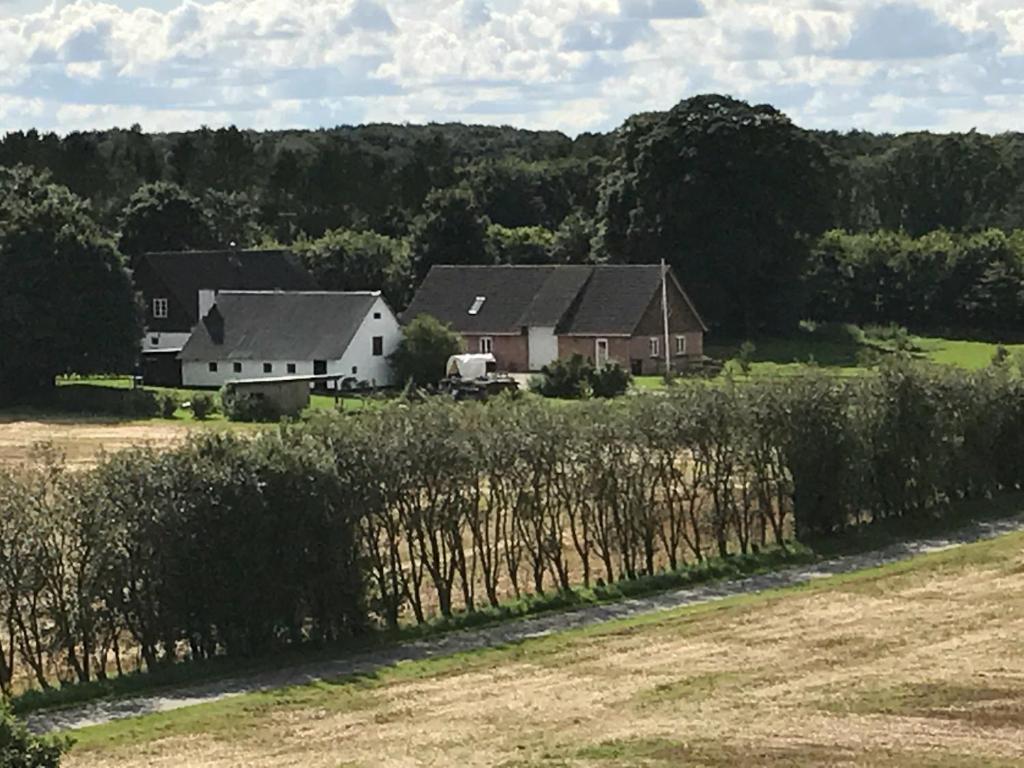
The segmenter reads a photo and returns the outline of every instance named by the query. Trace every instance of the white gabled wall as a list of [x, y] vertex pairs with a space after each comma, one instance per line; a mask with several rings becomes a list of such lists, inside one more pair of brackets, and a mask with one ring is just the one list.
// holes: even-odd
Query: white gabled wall
[[[390, 386], [394, 381], [387, 358], [395, 351], [401, 338], [401, 329], [397, 319], [384, 300], [378, 297], [364, 318], [341, 359], [327, 361], [327, 373], [354, 377], [360, 381], [368, 381], [377, 386]], [[182, 381], [184, 387], [207, 388], [219, 388], [228, 381], [241, 378], [280, 377], [290, 375], [314, 375], [313, 361], [218, 360], [214, 361], [182, 361]], [[374, 357], [372, 340], [374, 336], [381, 336], [383, 340], [383, 355]], [[264, 374], [262, 365], [266, 362], [273, 363], [273, 372]], [[295, 374], [289, 374], [286, 367], [290, 362], [296, 365]], [[233, 367], [234, 362], [242, 362], [242, 372], [236, 373]], [[215, 372], [209, 371], [209, 362], [217, 362], [219, 369]], [[374, 319], [374, 313], [381, 313], [381, 319]], [[352, 374], [353, 366], [358, 372]]]
[[[389, 386], [395, 382], [387, 359], [395, 350], [400, 342], [402, 333], [399, 322], [383, 298], [378, 297], [364, 319], [341, 360], [328, 363], [328, 372], [354, 376], [360, 381], [367, 381], [377, 386]], [[372, 342], [373, 336], [381, 336], [383, 340], [383, 355], [373, 356]], [[380, 313], [381, 319], [374, 319], [374, 313]], [[357, 373], [352, 373], [353, 366], [357, 369]]]

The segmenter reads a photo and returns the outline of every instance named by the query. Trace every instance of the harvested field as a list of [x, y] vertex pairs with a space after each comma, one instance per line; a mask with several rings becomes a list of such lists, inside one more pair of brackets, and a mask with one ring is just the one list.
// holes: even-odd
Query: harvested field
[[158, 421], [133, 422], [99, 417], [55, 416], [32, 414], [0, 414], [0, 464], [7, 465], [30, 461], [35, 445], [48, 442], [65, 455], [69, 465], [76, 468], [92, 466], [102, 452], [110, 453], [129, 447], [149, 444], [167, 447], [181, 441], [195, 425], [184, 422]]
[[1016, 534], [877, 569], [820, 581], [810, 587], [767, 593], [435, 661], [405, 664], [365, 679], [256, 694], [77, 732], [79, 743], [67, 763], [73, 766], [382, 766], [613, 766], [726, 765], [1024, 766], [1024, 535]]

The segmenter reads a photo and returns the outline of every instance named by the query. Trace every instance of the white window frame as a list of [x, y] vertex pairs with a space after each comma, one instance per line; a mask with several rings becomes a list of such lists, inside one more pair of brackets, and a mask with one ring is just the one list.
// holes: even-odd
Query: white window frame
[[168, 317], [169, 307], [169, 303], [167, 298], [154, 298], [152, 301], [152, 305], [153, 317], [156, 319], [165, 319]]
[[493, 337], [480, 337], [479, 342], [479, 352], [482, 354], [493, 354]]
[[595, 356], [594, 358], [596, 367], [602, 367], [608, 364], [610, 357], [610, 346], [607, 338], [595, 338]]
[[675, 352], [677, 356], [685, 356], [687, 353], [687, 340], [685, 335], [677, 335], [675, 338]]
[[649, 356], [652, 358], [660, 358], [660, 339], [657, 337], [649, 337]]

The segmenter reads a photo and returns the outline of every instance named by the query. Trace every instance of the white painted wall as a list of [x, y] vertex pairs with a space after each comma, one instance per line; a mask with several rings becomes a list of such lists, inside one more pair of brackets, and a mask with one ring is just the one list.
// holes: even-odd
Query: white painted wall
[[554, 327], [530, 327], [528, 333], [529, 371], [538, 371], [558, 358], [558, 340], [556, 336]]
[[180, 349], [184, 347], [190, 336], [190, 332], [171, 332], [147, 331], [142, 340], [142, 350]]
[[[365, 380], [376, 386], [387, 386], [393, 384], [393, 377], [386, 358], [395, 351], [401, 338], [401, 329], [397, 319], [382, 298], [378, 298], [365, 317], [341, 359], [327, 361], [327, 374], [352, 376], [361, 381]], [[182, 361], [182, 381], [184, 387], [209, 388], [218, 388], [228, 381], [243, 378], [249, 379], [287, 376], [292, 375], [314, 375], [313, 361], [218, 360], [214, 361]], [[373, 336], [383, 336], [383, 355], [374, 357], [372, 343]], [[265, 374], [262, 366], [267, 362], [272, 363], [273, 371]], [[217, 362], [218, 371], [213, 372], [209, 370], [209, 362]], [[294, 363], [296, 367], [294, 374], [287, 372], [288, 363]], [[235, 372], [233, 366], [236, 362], [242, 364], [242, 372]], [[380, 319], [374, 319], [374, 313], [380, 313]]]
[[[401, 339], [402, 334], [399, 322], [384, 300], [379, 296], [364, 319], [341, 360], [328, 362], [328, 372], [354, 376], [361, 381], [366, 380], [377, 386], [389, 386], [395, 382], [387, 359], [396, 349]], [[383, 337], [383, 356], [372, 356], [372, 339], [375, 335]], [[374, 319], [374, 313], [380, 313], [381, 319]], [[353, 373], [353, 367], [358, 371]]]
[[198, 317], [201, 321], [204, 318], [215, 303], [218, 291], [213, 289], [200, 289], [198, 292]]

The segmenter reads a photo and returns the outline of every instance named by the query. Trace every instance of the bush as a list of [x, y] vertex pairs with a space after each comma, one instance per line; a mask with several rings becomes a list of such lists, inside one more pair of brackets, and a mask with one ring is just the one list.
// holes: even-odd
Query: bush
[[53, 393], [55, 407], [60, 410], [77, 413], [109, 415], [130, 418], [151, 418], [160, 414], [160, 408], [157, 395], [149, 390], [141, 389], [123, 389], [83, 384], [58, 386]]
[[191, 399], [190, 408], [195, 419], [200, 421], [204, 420], [217, 411], [213, 397], [209, 395], [200, 393], [195, 393]]
[[179, 406], [178, 400], [174, 395], [168, 394], [164, 394], [157, 399], [161, 417], [165, 419], [173, 419]]
[[601, 398], [612, 398], [620, 396], [627, 392], [632, 380], [631, 374], [616, 363], [594, 371], [591, 375], [590, 380], [593, 396]]
[[593, 365], [581, 355], [575, 354], [567, 360], [559, 359], [542, 368], [539, 376], [535, 377], [531, 380], [531, 388], [537, 393], [550, 398], [574, 399], [583, 397], [587, 394], [594, 371]]
[[631, 374], [616, 363], [608, 365], [601, 369], [596, 369], [590, 361], [578, 354], [566, 360], [559, 359], [542, 368], [540, 374], [530, 380], [530, 390], [548, 398], [577, 399], [585, 399], [591, 396], [602, 398], [613, 398], [626, 393], [632, 380]]
[[244, 393], [239, 393], [235, 387], [229, 384], [221, 390], [221, 401], [223, 412], [229, 420], [239, 422], [274, 423], [279, 422], [284, 414], [272, 401], [258, 394]]
[[10, 712], [5, 703], [0, 700], [0, 768], [56, 768], [60, 765], [61, 757], [71, 746], [71, 742], [65, 739], [37, 736], [29, 732], [25, 725], [16, 719]]
[[461, 337], [440, 321], [428, 315], [420, 315], [413, 320], [406, 327], [401, 341], [389, 360], [399, 382], [404, 383], [412, 381], [419, 386], [436, 385], [446, 374], [445, 370], [448, 359], [453, 355], [461, 353], [463, 349]]

